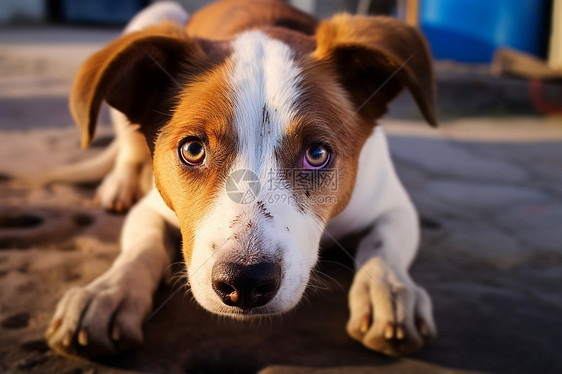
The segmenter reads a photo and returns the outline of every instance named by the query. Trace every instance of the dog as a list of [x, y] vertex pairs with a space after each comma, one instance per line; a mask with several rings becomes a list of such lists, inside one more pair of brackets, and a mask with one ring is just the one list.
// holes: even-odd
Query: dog
[[[394, 170], [383, 129], [376, 124], [390, 102], [404, 89], [409, 90], [428, 124], [436, 126], [435, 89], [431, 58], [424, 37], [415, 29], [389, 17], [371, 17], [340, 14], [321, 22], [280, 0], [220, 0], [189, 16], [178, 4], [164, 2], [149, 6], [131, 21], [123, 35], [89, 58], [77, 72], [70, 98], [70, 109], [81, 132], [83, 148], [91, 143], [102, 101], [108, 103], [117, 134], [116, 141], [91, 169], [74, 168], [82, 177], [95, 176], [111, 168], [97, 192], [97, 201], [108, 210], [124, 211], [130, 208], [122, 230], [121, 251], [111, 268], [90, 284], [69, 290], [58, 304], [46, 336], [51, 347], [61, 352], [90, 356], [111, 355], [143, 342], [142, 324], [152, 307], [152, 295], [164, 276], [177, 248], [177, 238], [165, 227], [170, 226], [180, 234], [189, 285], [196, 301], [209, 312], [239, 319], [248, 319], [287, 312], [299, 303], [318, 258], [320, 244], [357, 232], [365, 232], [355, 255], [356, 273], [349, 292], [348, 334], [368, 348], [392, 356], [415, 353], [437, 336], [431, 300], [426, 290], [414, 282], [408, 271], [419, 244], [419, 221], [414, 207]], [[141, 184], [143, 167], [152, 164], [154, 183], [147, 189]], [[246, 184], [246, 192], [235, 190]]]

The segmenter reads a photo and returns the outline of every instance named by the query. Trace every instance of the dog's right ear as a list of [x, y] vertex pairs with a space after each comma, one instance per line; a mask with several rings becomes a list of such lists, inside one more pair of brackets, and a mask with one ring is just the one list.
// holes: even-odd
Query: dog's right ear
[[437, 126], [435, 83], [431, 55], [424, 37], [418, 30], [390, 17], [355, 16], [341, 14], [322, 22], [316, 31], [317, 46], [314, 57], [331, 65], [339, 81], [349, 94], [360, 114], [372, 123], [386, 112], [388, 104], [405, 88], [410, 91], [424, 117], [430, 125]]
[[144, 133], [150, 146], [151, 138], [169, 117], [169, 112], [174, 104], [173, 100], [182, 89], [180, 83], [201, 70], [204, 54], [198, 43], [192, 40], [177, 26], [170, 23], [165, 23], [142, 31], [122, 36], [89, 58], [80, 68], [74, 81], [70, 99], [70, 107], [73, 117], [81, 131], [81, 143], [83, 148], [88, 147], [92, 140], [100, 108], [103, 100], [113, 107], [126, 115], [131, 123], [140, 124], [140, 131]]

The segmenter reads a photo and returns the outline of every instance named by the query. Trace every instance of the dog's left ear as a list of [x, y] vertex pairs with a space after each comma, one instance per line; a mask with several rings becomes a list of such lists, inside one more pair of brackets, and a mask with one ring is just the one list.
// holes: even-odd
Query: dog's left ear
[[198, 42], [189, 38], [181, 28], [171, 23], [165, 23], [122, 36], [93, 55], [82, 65], [75, 78], [70, 98], [70, 110], [82, 134], [82, 145], [85, 149], [92, 141], [101, 105], [104, 100], [114, 108], [125, 114], [131, 123], [140, 125], [140, 130], [146, 136], [149, 146], [162, 123], [169, 120], [171, 109], [175, 103], [174, 99], [189, 79], [195, 76], [203, 70], [205, 55]]
[[369, 121], [374, 121], [386, 112], [388, 103], [398, 95], [404, 87], [409, 89], [426, 121], [433, 126], [437, 126], [435, 84], [431, 59], [424, 37], [415, 29], [395, 19], [387, 17], [376, 17], [354, 16], [343, 14], [321, 23], [316, 31], [317, 47], [314, 53], [314, 57], [331, 65], [335, 70], [340, 82], [350, 95], [359, 114]]

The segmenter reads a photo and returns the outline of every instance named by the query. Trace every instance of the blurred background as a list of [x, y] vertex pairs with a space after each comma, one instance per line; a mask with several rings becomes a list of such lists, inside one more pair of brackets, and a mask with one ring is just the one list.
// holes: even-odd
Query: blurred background
[[[436, 64], [440, 100], [439, 108], [442, 119], [471, 115], [536, 114], [556, 114], [562, 112], [562, 87], [557, 80], [562, 78], [562, 8], [560, 0], [292, 0], [294, 5], [321, 18], [343, 11], [362, 14], [380, 14], [393, 15], [419, 27], [428, 39]], [[41, 28], [40, 37], [56, 43], [61, 29], [74, 27], [73, 36], [92, 42], [97, 36], [85, 31], [95, 29], [102, 31], [118, 30], [138, 11], [153, 1], [147, 0], [0, 0], [0, 42], [32, 42], [33, 34], [13, 32], [25, 28]], [[417, 111], [408, 98], [401, 98], [393, 106], [390, 117], [417, 118]], [[205, 0], [178, 0], [189, 12], [193, 12], [211, 1]], [[100, 44], [109, 39], [101, 37]]]

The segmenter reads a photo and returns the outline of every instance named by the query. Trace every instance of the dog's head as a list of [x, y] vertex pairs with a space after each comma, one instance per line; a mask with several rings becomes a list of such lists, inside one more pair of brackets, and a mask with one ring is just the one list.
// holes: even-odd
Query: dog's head
[[100, 106], [103, 99], [126, 115], [132, 123], [139, 124], [152, 152], [156, 185], [165, 202], [178, 215], [183, 239], [183, 251], [193, 293], [202, 306], [215, 313], [243, 316], [285, 312], [296, 305], [302, 296], [318, 256], [319, 241], [328, 220], [342, 211], [349, 201], [355, 183], [359, 154], [377, 119], [385, 113], [387, 104], [405, 87], [409, 89], [427, 121], [435, 125], [433, 76], [430, 58], [424, 40], [416, 30], [392, 19], [341, 15], [320, 24], [315, 35], [309, 36], [277, 28], [246, 32], [229, 41], [192, 39], [176, 26], [166, 24], [121, 37], [90, 58], [78, 73], [71, 97], [71, 110], [82, 132], [83, 145], [87, 146], [92, 138]]

